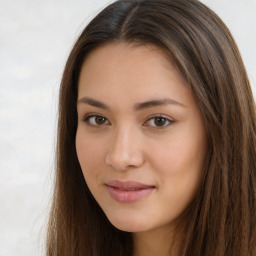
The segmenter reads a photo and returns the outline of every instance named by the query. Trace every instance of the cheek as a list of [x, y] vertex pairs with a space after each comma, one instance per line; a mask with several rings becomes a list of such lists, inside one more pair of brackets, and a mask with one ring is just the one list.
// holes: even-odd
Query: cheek
[[[177, 145], [173, 139], [173, 144], [166, 149], [160, 158], [155, 161], [154, 169], [158, 178], [159, 184], [160, 192], [162, 196], [162, 201], [166, 206], [167, 212], [172, 212], [176, 217], [180, 215], [188, 206], [194, 199], [202, 181], [204, 170], [204, 154], [200, 154], [194, 146], [195, 144], [190, 141], [186, 140], [182, 141], [182, 140], [177, 141]], [[159, 153], [153, 152], [156, 156]]]
[[83, 174], [87, 183], [90, 182], [91, 177], [97, 177], [102, 169], [102, 163], [104, 163], [105, 159], [105, 153], [104, 144], [97, 142], [93, 140], [88, 136], [81, 135], [78, 130], [76, 138], [76, 149], [79, 162], [82, 169]]
[[206, 136], [203, 125], [199, 122], [193, 122], [191, 121], [189, 125], [185, 125], [179, 128], [177, 132], [176, 129], [174, 135], [167, 139], [165, 145], [165, 149], [163, 153], [163, 157], [162, 161], [164, 162], [166, 166], [173, 167], [172, 169], [176, 170], [180, 172], [188, 170], [195, 171], [201, 171], [203, 167], [205, 160], [207, 148], [207, 141]]
[[169, 141], [169, 143], [165, 143], [164, 146], [160, 145], [156, 145], [149, 147], [151, 149], [149, 153], [150, 154], [149, 159], [151, 159], [153, 165], [155, 165], [155, 169], [159, 170], [159, 172], [163, 172], [163, 174], [177, 175], [184, 171], [186, 166], [186, 169], [195, 165], [199, 162], [199, 158], [196, 152], [197, 152], [198, 148], [195, 148], [192, 143], [188, 140], [181, 138], [175, 138]]
[[151, 165], [160, 179], [160, 182], [164, 184], [169, 183], [172, 188], [183, 193], [182, 191], [194, 191], [199, 185], [201, 181], [204, 171], [204, 167], [206, 155], [206, 141], [203, 133], [199, 134], [199, 137], [196, 133], [192, 133], [194, 136], [191, 137], [191, 132], [185, 132], [184, 130], [179, 134], [175, 133], [176, 137], [171, 137], [166, 140], [163, 145], [158, 144], [150, 146], [151, 151], [150, 153], [152, 157]]

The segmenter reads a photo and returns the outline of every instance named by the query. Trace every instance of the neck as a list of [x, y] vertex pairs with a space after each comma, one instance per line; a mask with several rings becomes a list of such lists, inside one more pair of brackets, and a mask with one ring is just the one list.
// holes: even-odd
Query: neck
[[133, 234], [134, 246], [134, 252], [133, 256], [170, 256], [175, 255], [175, 256], [179, 255], [181, 246], [182, 238], [181, 234], [178, 234], [172, 229], [164, 227], [165, 228], [161, 228], [154, 230], [142, 232], [138, 232]]

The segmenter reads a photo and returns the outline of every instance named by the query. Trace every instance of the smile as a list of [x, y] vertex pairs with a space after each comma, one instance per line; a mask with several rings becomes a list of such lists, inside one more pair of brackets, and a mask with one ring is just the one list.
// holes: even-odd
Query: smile
[[132, 203], [138, 201], [143, 198], [150, 194], [155, 188], [155, 186], [143, 184], [138, 182], [132, 181], [120, 182], [122, 181], [111, 181], [105, 184], [110, 195], [114, 200], [120, 203]]

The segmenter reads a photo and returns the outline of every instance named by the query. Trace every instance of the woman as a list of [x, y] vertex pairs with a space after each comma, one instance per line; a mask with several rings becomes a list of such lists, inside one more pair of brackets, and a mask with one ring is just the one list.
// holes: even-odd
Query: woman
[[215, 13], [196, 0], [159, 0], [151, 1], [121, 0], [110, 5], [92, 20], [79, 37], [70, 54], [63, 75], [60, 93], [56, 181], [48, 232], [47, 255], [119, 255], [140, 256], [145, 255], [222, 256], [251, 256], [256, 254], [256, 193], [256, 127], [255, 105], [246, 72], [236, 45], [229, 31]]

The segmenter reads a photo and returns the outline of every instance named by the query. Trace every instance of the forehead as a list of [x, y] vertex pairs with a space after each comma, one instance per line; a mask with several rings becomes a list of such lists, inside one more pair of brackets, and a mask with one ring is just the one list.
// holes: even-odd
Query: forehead
[[157, 66], [162, 68], [166, 67], [169, 72], [173, 65], [174, 66], [170, 59], [164, 51], [158, 47], [151, 44], [139, 45], [132, 43], [121, 43], [116, 43], [108, 44], [101, 46], [90, 52], [83, 63], [81, 73], [86, 69], [88, 73], [92, 71], [97, 67], [103, 68], [97, 71], [100, 72], [108, 73], [111, 75], [117, 74], [121, 71], [125, 70], [127, 77], [131, 71], [136, 71], [132, 68], [141, 66], [137, 73], [142, 75], [146, 72], [150, 70], [153, 64], [155, 71]]
[[150, 100], [150, 98], [166, 98], [166, 96], [176, 97], [176, 101], [181, 101], [188, 96], [189, 92], [187, 85], [177, 68], [171, 61], [168, 55], [161, 49], [153, 45], [136, 45], [125, 43], [119, 43], [117, 44], [108, 44], [100, 47], [90, 53], [87, 57], [82, 66], [79, 79], [78, 88], [78, 92], [79, 96], [96, 96], [103, 100], [113, 100], [116, 96], [116, 100], [122, 99], [123, 103], [131, 99], [135, 101], [139, 101]]
[[126, 81], [131, 87], [137, 79], [139, 84], [148, 79], [154, 79], [156, 86], [162, 78], [168, 77], [172, 79], [176, 78], [183, 81], [183, 79], [178, 70], [167, 55], [163, 50], [153, 45], [142, 45], [138, 46], [130, 43], [119, 43], [117, 44], [109, 44], [101, 46], [90, 53], [85, 60], [82, 66], [79, 79], [79, 86], [85, 80], [94, 80], [95, 83], [103, 79], [107, 79], [113, 83], [119, 80], [119, 83]]

